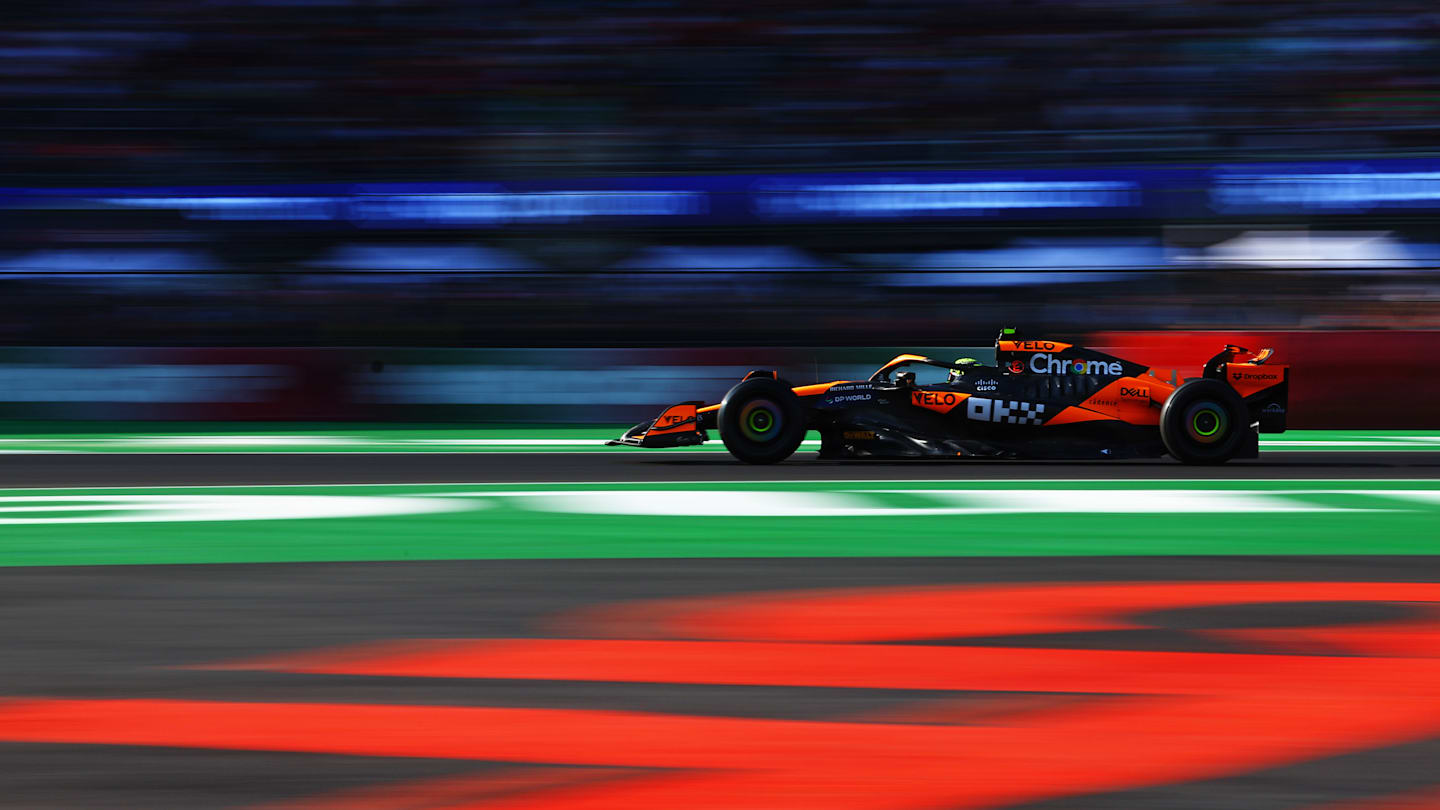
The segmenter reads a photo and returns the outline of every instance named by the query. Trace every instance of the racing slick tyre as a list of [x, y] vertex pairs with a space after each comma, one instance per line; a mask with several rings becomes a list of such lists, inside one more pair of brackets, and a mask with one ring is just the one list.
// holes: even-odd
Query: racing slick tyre
[[1182, 384], [1168, 399], [1161, 410], [1159, 425], [1162, 440], [1171, 457], [1186, 464], [1219, 464], [1227, 461], [1239, 451], [1250, 428], [1247, 409], [1239, 395], [1227, 383], [1214, 379], [1198, 379]]
[[722, 441], [732, 455], [743, 462], [754, 464], [768, 464], [780, 462], [792, 455], [799, 446], [806, 432], [803, 409], [798, 399], [789, 386], [776, 379], [755, 378], [739, 383], [726, 394], [719, 408], [717, 424]]

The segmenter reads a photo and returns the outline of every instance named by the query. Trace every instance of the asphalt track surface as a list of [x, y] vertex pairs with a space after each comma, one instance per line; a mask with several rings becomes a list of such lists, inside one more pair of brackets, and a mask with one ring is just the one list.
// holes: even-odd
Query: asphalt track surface
[[[563, 780], [583, 777], [630, 741], [625, 733], [579, 745], [566, 734], [550, 760], [523, 749], [502, 758], [439, 748], [429, 756], [362, 755], [365, 744], [402, 745], [426, 735], [425, 721], [405, 716], [437, 707], [542, 710], [582, 725], [590, 711], [664, 714], [679, 748], [704, 742], [708, 723], [745, 720], [789, 730], [795, 722], [826, 736], [872, 722], [875, 733], [991, 725], [995, 719], [949, 719], [959, 705], [998, 697], [969, 690], [906, 688], [910, 670], [896, 670], [897, 686], [877, 682], [846, 688], [686, 682], [686, 676], [661, 673], [646, 683], [585, 677], [586, 656], [562, 659], [563, 672], [550, 679], [334, 674], [288, 671], [302, 667], [228, 668], [226, 662], [397, 639], [560, 639], [617, 634], [616, 621], [587, 624], [575, 618], [621, 603], [632, 612], [618, 634], [644, 634], [648, 616], [634, 606], [698, 595], [798, 592], [969, 584], [1163, 582], [1436, 582], [1440, 571], [1430, 557], [1293, 558], [1289, 559], [983, 559], [508, 561], [12, 569], [0, 572], [0, 634], [8, 647], [0, 677], [0, 737], [24, 736], [25, 721], [13, 715], [37, 700], [42, 714], [67, 701], [98, 700], [77, 715], [48, 722], [71, 727], [69, 739], [0, 742], [0, 806], [20, 808], [322, 808], [479, 807], [536, 767]], [[1229, 761], [1195, 775], [1127, 782], [1122, 774], [1113, 789], [1072, 791], [1069, 798], [987, 805], [950, 802], [938, 806], [1014, 806], [1037, 810], [1212, 808], [1299, 809], [1435, 787], [1440, 727], [1396, 741], [1355, 741], [1286, 763]], [[1228, 628], [1407, 622], [1420, 612], [1413, 605], [1316, 601], [1298, 607], [1269, 603], [1263, 585], [1251, 603], [1148, 611], [1136, 620], [1144, 629], [1003, 638], [981, 643], [1040, 656], [1063, 669], [1091, 650], [1129, 650], [1140, 654], [1260, 652], [1262, 664], [1297, 662], [1320, 677], [1322, 660], [1266, 640], [1224, 640]], [[300, 753], [268, 750], [261, 731], [225, 738], [225, 710], [250, 714], [281, 706], [280, 738], [321, 735]], [[318, 704], [349, 712], [379, 703], [400, 717], [371, 734], [306, 716]], [[472, 780], [473, 804], [385, 802], [384, 791], [404, 784], [412, 802], [461, 778]], [[607, 790], [644, 786], [658, 772], [642, 753], [611, 783], [592, 788], [603, 807]], [[1412, 698], [1395, 694], [1396, 706], [1324, 705], [1332, 717], [1355, 711], [1423, 713]], [[1044, 758], [1016, 752], [1029, 781], [1046, 780]], [[1328, 718], [1305, 710], [1306, 737], [1325, 743]], [[1274, 728], [1240, 714], [1242, 740]], [[1002, 726], [1008, 700], [1048, 699], [1020, 688], [999, 698]], [[1042, 703], [1017, 709], [1022, 727], [1053, 707]], [[146, 718], [178, 700], [183, 720]], [[328, 797], [323, 803], [273, 804], [301, 796]], [[189, 739], [176, 728], [192, 722], [203, 739]], [[749, 807], [745, 798], [731, 794], [727, 807]]]
[[783, 464], [764, 466], [741, 465], [726, 454], [628, 451], [608, 453], [415, 453], [256, 454], [236, 453], [0, 455], [0, 487], [84, 487], [279, 484], [696, 481], [788, 480], [1069, 479], [1343, 479], [1440, 477], [1440, 452], [1377, 451], [1373, 452], [1267, 451], [1259, 459], [1235, 461], [1216, 467], [1182, 465], [1168, 459], [1122, 460], [1103, 462], [967, 460], [963, 461], [818, 461], [805, 451]]
[[[1373, 583], [1378, 595], [1391, 583], [1440, 583], [1440, 557], [1254, 557], [548, 560], [0, 568], [0, 807], [300, 810], [563, 806], [567, 797], [594, 807], [748, 807], [746, 782], [709, 781], [707, 766], [658, 764], [650, 752], [705, 743], [718, 723], [759, 723], [753, 749], [811, 728], [785, 761], [804, 764], [808, 744], [824, 748], [858, 727], [891, 736], [1012, 724], [1060, 742], [1072, 702], [1047, 703], [1060, 688], [1037, 681], [1005, 691], [915, 686], [915, 667], [875, 672], [873, 682], [823, 687], [805, 683], [724, 683], [671, 670], [629, 679], [586, 667], [613, 660], [564, 646], [588, 639], [655, 639], [693, 643], [689, 636], [661, 631], [670, 600], [790, 592], [804, 598], [854, 593], [862, 606], [879, 589], [1113, 586], [1118, 583], [1233, 583], [1237, 593], [1220, 605], [1176, 604], [1133, 614], [1131, 628], [998, 634], [974, 643], [984, 650], [1022, 652], [1063, 679], [1093, 653], [1213, 655], [1219, 683], [1230, 655], [1246, 655], [1244, 666], [1374, 664], [1366, 678], [1387, 678], [1424, 657], [1396, 657], [1394, 639], [1420, 638], [1437, 611], [1406, 597], [1282, 600], [1274, 594], [1288, 583]], [[17, 455], [0, 457], [0, 487], [537, 481], [709, 481], [839, 479], [1321, 478], [1436, 478], [1440, 453], [1267, 453], [1264, 459], [1205, 469], [1167, 462], [791, 463], [755, 469], [712, 454]], [[1338, 692], [1309, 696], [1304, 722], [1315, 751], [1280, 761], [1243, 753], [1247, 741], [1275, 735], [1284, 718], [1262, 718], [1253, 704], [1211, 712], [1229, 723], [1200, 735], [1234, 749], [1223, 762], [1144, 777], [1116, 772], [1109, 787], [1074, 787], [1057, 796], [975, 805], [962, 789], [945, 801], [908, 791], [937, 784], [935, 779], [863, 770], [782, 773], [769, 786], [801, 790], [815, 807], [890, 806], [863, 802], [867, 777], [889, 787], [897, 806], [1020, 807], [1029, 810], [1315, 810], [1433, 806], [1440, 786], [1440, 721], [1431, 705], [1383, 682], [1339, 680]], [[368, 670], [342, 654], [340, 672], [304, 662], [308, 651], [418, 639], [487, 639], [559, 644], [556, 673], [524, 676], [471, 661], [474, 672]], [[425, 712], [518, 711], [500, 737], [538, 735], [544, 722], [560, 723], [554, 746], [477, 753], [429, 739], [429, 726], [464, 726], [468, 716]], [[988, 762], [989, 788], [1060, 781], [1029, 743], [1011, 759]], [[1348, 730], [1330, 721], [1352, 715], [1408, 722], [1427, 713], [1434, 725], [1391, 737]], [[971, 648], [931, 626], [893, 645], [923, 651]], [[661, 715], [673, 738], [631, 748], [649, 730], [624, 723]], [[623, 727], [590, 740], [580, 730], [598, 713]], [[824, 614], [800, 631], [832, 633], [838, 623]], [[1299, 677], [1276, 693], [1275, 704], [1309, 687]], [[1143, 748], [1104, 760], [1129, 765], [1152, 755]], [[266, 742], [263, 724], [269, 711], [281, 743]], [[1114, 698], [1102, 695], [1078, 710], [1104, 711]], [[1419, 796], [1415, 805], [1380, 803], [1395, 796]], [[1160, 758], [1186, 753], [1157, 745]], [[736, 767], [721, 755], [716, 774]], [[361, 715], [379, 705], [388, 719]]]

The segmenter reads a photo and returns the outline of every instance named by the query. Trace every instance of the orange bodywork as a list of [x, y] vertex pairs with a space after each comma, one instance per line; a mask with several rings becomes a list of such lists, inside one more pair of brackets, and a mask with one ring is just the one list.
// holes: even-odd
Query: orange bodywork
[[1046, 426], [1056, 426], [1076, 423], [1116, 419], [1116, 417], [1076, 406], [1068, 406], [1046, 422]]
[[1083, 416], [1083, 411], [1091, 412], [1102, 418], [1111, 418], [1138, 425], [1155, 425], [1159, 423], [1160, 407], [1176, 389], [1158, 375], [1149, 372], [1139, 377], [1123, 377], [1107, 385], [1077, 405], [1066, 409], [1048, 421], [1048, 425], [1059, 425], [1082, 421], [1094, 421]]
[[680, 431], [696, 431], [696, 422], [698, 411], [695, 405], [677, 405], [669, 408], [656, 419], [646, 435]]
[[825, 393], [831, 388], [842, 383], [842, 381], [832, 381], [834, 382], [820, 383], [803, 386], [799, 386], [792, 389], [797, 396], [811, 396]]
[[[1107, 420], [1116, 420], [1136, 425], [1158, 425], [1161, 407], [1185, 380], [1175, 369], [1150, 368], [1134, 376], [1121, 377], [1074, 406], [1065, 407], [1044, 423], [1051, 426]], [[1229, 363], [1225, 379], [1244, 398], [1285, 381], [1287, 367], [1244, 363]], [[951, 412], [972, 395], [964, 393], [915, 390], [911, 392], [911, 405], [943, 414]], [[1001, 341], [1000, 348], [1004, 351], [1043, 351], [1058, 352], [1070, 348], [1070, 344], [1053, 341]], [[794, 394], [801, 397], [818, 396], [847, 381], [832, 381], [793, 387]], [[922, 355], [902, 354], [882, 367], [888, 369], [904, 363], [927, 360]], [[721, 405], [715, 404], [696, 409], [697, 414], [717, 412]], [[658, 420], [654, 432], [664, 432], [663, 422], [675, 409], [671, 409]]]
[[1258, 365], [1254, 363], [1232, 363], [1227, 364], [1226, 373], [1226, 381], [1244, 398], [1284, 382], [1288, 366]]
[[913, 405], [940, 413], [949, 413], [970, 397], [969, 393], [916, 390], [911, 392], [911, 400]]
[[907, 353], [897, 356], [883, 366], [875, 374], [880, 374], [902, 364], [913, 362], [925, 362], [931, 359], [920, 355]]
[[[797, 396], [803, 397], [823, 394], [831, 388], [846, 381], [831, 381], [833, 382], [819, 383], [810, 385], [793, 387], [792, 389]], [[704, 406], [697, 409], [697, 413], [701, 414], [717, 412], [720, 408], [720, 404], [713, 404]]]

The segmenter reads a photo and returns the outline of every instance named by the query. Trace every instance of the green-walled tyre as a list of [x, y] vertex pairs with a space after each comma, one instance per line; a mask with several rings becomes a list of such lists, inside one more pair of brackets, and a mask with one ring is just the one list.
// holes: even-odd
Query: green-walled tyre
[[1243, 445], [1246, 433], [1251, 430], [1247, 408], [1237, 392], [1223, 381], [1212, 379], [1199, 379], [1182, 384], [1166, 401], [1161, 411], [1159, 425], [1162, 440], [1171, 457], [1188, 464], [1221, 464], [1234, 457]]
[[742, 382], [731, 389], [722, 401], [718, 415], [717, 424], [723, 444], [735, 458], [750, 464], [771, 464], [780, 462], [792, 455], [799, 446], [806, 432], [804, 412], [799, 400], [787, 384], [773, 379], [756, 378]]

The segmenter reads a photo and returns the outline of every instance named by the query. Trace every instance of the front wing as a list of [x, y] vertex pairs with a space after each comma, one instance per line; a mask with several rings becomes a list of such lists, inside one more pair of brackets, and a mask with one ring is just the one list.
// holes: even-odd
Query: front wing
[[703, 401], [689, 401], [669, 407], [655, 419], [640, 423], [630, 429], [618, 439], [607, 441], [606, 446], [622, 445], [651, 448], [677, 447], [698, 445], [708, 440], [699, 408], [704, 405]]

